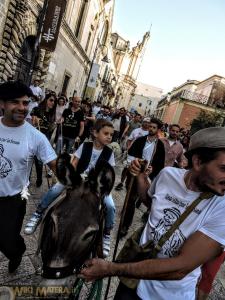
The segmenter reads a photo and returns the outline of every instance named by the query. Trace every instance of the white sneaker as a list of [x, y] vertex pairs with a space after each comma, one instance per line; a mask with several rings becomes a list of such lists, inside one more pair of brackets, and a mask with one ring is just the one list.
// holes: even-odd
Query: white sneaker
[[49, 170], [47, 173], [47, 177], [50, 178], [51, 178], [53, 174], [52, 170]]
[[104, 233], [103, 238], [103, 257], [105, 258], [109, 256], [110, 248], [110, 235], [105, 235]]
[[28, 235], [33, 234], [35, 231], [42, 218], [42, 214], [36, 212], [34, 213], [33, 213], [30, 219], [25, 226], [24, 233]]

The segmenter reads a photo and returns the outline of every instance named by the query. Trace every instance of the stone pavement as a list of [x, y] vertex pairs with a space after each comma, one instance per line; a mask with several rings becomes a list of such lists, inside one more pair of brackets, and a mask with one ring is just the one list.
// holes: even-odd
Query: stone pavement
[[[20, 300], [35, 299], [45, 299], [45, 297], [39, 295], [40, 297], [36, 296], [35, 292], [40, 284], [42, 279], [40, 275], [41, 271], [41, 260], [39, 255], [36, 255], [36, 251], [38, 243], [38, 229], [33, 235], [29, 236], [23, 235], [26, 243], [27, 249], [24, 255], [20, 266], [14, 275], [9, 275], [7, 271], [8, 261], [0, 252], [0, 291], [2, 286], [10, 286], [17, 290], [17, 294], [16, 299]], [[30, 190], [31, 195], [27, 203], [27, 211], [24, 223], [27, 221], [36, 207], [41, 195], [47, 190], [47, 180], [43, 177], [44, 184], [39, 188], [34, 187], [35, 177], [33, 173]], [[214, 283], [213, 290], [210, 296], [211, 300], [225, 300], [225, 266], [223, 265]], [[117, 215], [115, 227], [112, 233], [112, 243], [111, 254], [108, 260], [112, 259], [113, 250], [115, 243], [120, 214], [125, 196], [125, 190], [118, 192], [113, 189], [113, 197], [116, 205]], [[141, 205], [140, 209], [136, 209], [135, 217], [133, 223], [133, 225], [130, 231], [132, 231], [141, 225], [141, 216], [146, 209]], [[118, 278], [113, 278], [111, 282], [109, 293], [107, 299], [113, 299], [118, 282]], [[85, 295], [87, 294], [90, 284], [84, 287], [82, 294], [80, 298], [85, 300]], [[116, 185], [119, 178], [121, 168], [117, 166], [116, 171]], [[51, 299], [67, 299], [66, 290], [65, 293], [55, 298], [51, 297]], [[107, 283], [107, 279], [104, 279], [103, 291], [104, 291]], [[12, 299], [0, 295], [0, 300]], [[125, 240], [125, 238], [120, 242], [119, 249], [121, 248]], [[70, 286], [74, 278], [70, 279], [68, 285]]]

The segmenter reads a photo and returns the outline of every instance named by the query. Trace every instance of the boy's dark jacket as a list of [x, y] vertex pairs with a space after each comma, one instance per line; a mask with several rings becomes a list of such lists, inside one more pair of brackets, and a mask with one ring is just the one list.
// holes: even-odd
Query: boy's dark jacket
[[[152, 159], [151, 165], [153, 170], [151, 174], [149, 176], [151, 180], [155, 178], [161, 170], [162, 169], [164, 168], [165, 160], [165, 150], [163, 142], [159, 139], [158, 138], [156, 149], [154, 155]], [[142, 159], [143, 151], [147, 138], [147, 136], [142, 136], [144, 137], [137, 138], [132, 145], [128, 151], [128, 155], [133, 156], [133, 157]]]
[[[76, 169], [79, 174], [81, 174], [87, 169], [90, 162], [93, 148], [93, 142], [84, 142], [81, 156], [78, 162], [77, 168]], [[104, 146], [103, 150], [98, 159], [96, 163], [96, 166], [102, 159], [108, 161], [109, 161], [113, 151], [108, 146]]]

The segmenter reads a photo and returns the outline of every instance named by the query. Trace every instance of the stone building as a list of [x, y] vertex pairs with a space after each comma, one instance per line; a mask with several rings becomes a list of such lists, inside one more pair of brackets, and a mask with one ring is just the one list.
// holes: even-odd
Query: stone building
[[38, 26], [38, 20], [40, 20], [40, 13], [45, 0], [2, 0], [0, 6], [1, 10], [0, 17], [0, 80], [3, 81], [10, 79], [20, 79], [28, 83], [32, 60], [36, 61], [33, 74], [33, 78], [39, 78], [42, 85], [46, 88], [65, 93], [68, 97], [75, 94], [82, 95], [84, 91], [89, 73], [93, 60], [93, 53], [99, 61], [105, 54], [103, 45], [107, 46], [110, 41], [111, 30], [114, 7], [114, 0], [67, 0], [66, 9], [62, 21], [55, 51], [51, 52], [38, 48], [35, 52], [35, 45]]
[[115, 105], [119, 105], [120, 107], [124, 106], [126, 109], [129, 106], [131, 99], [134, 94], [136, 87], [137, 87], [136, 82], [138, 74], [147, 43], [150, 37], [150, 32], [146, 32], [141, 42], [138, 42], [136, 46], [130, 49], [130, 45], [129, 41], [124, 40], [119, 34], [115, 33], [112, 34], [112, 41], [113, 57], [116, 71], [117, 75], [116, 84], [115, 99], [114, 101]]
[[136, 111], [142, 115], [154, 115], [154, 113], [158, 104], [158, 103], [161, 99], [161, 98], [163, 91], [161, 88], [156, 87], [146, 84], [140, 82], [136, 82], [137, 86], [135, 90], [134, 96], [131, 99], [128, 109]]
[[182, 127], [189, 127], [191, 122], [200, 112], [202, 110], [210, 112], [218, 111], [225, 112], [225, 78], [217, 75], [214, 75], [200, 82], [195, 80], [189, 80], [180, 86], [172, 90], [168, 95], [164, 96], [158, 104], [156, 112], [156, 116], [160, 118], [164, 122], [171, 124], [172, 123], [178, 123]]

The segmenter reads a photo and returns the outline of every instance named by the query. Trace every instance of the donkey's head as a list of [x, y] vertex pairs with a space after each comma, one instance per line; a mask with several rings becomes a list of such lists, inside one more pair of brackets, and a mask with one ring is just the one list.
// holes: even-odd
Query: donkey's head
[[43, 221], [43, 227], [41, 239], [41, 251], [43, 263], [43, 277], [50, 278], [61, 278], [69, 275], [79, 266], [80, 266], [89, 255], [99, 229], [99, 218], [102, 204], [102, 200], [105, 195], [109, 194], [113, 186], [115, 178], [115, 174], [113, 169], [106, 161], [101, 161], [96, 168], [91, 170], [88, 177], [84, 180], [74, 169], [70, 163], [70, 156], [66, 154], [62, 154], [57, 161], [57, 176], [60, 182], [67, 186], [67, 191], [66, 195], [62, 200], [57, 202], [47, 213]]

